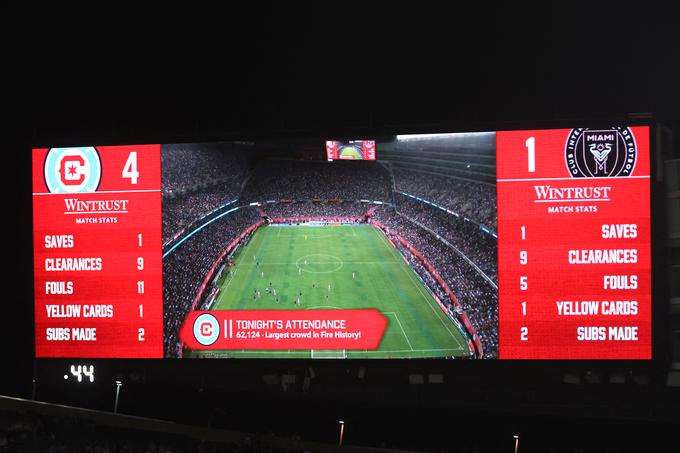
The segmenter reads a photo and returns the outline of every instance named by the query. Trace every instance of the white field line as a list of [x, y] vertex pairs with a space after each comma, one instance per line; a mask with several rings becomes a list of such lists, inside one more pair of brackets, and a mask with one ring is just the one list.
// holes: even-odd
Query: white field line
[[[413, 277], [404, 267], [400, 267], [407, 275], [420, 294], [425, 299], [426, 303], [431, 309], [435, 315], [436, 318], [439, 319], [442, 324], [456, 342], [458, 346], [462, 348], [462, 346], [456, 337], [451, 331], [446, 324], [441, 318], [438, 311], [434, 308], [427, 297], [422, 291], [421, 286], [415, 281]], [[388, 244], [384, 236], [384, 235], [376, 231], [375, 232], [381, 239], [386, 246], [396, 252], [396, 250]]]
[[221, 292], [218, 298], [216, 305], [218, 305], [218, 306], [222, 303], [224, 298], [225, 298], [227, 293], [227, 289], [233, 280], [238, 269], [238, 267], [235, 267], [230, 279], [227, 283], [224, 288], [222, 288]]
[[390, 314], [394, 315], [405, 338], [408, 344], [411, 351], [413, 351], [414, 350], [412, 345], [402, 325], [396, 312], [384, 312], [384, 314]]

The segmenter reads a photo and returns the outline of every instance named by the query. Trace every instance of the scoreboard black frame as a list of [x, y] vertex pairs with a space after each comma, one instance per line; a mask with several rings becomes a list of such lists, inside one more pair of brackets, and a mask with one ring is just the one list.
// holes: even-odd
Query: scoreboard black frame
[[[261, 140], [313, 139], [318, 140], [321, 160], [324, 152], [323, 144], [328, 137], [339, 139], [368, 136], [375, 137], [376, 141], [399, 134], [416, 134], [559, 129], [564, 128], [609, 128], [613, 125], [624, 127], [633, 126], [649, 126], [651, 276], [651, 298], [652, 355], [650, 360], [607, 359], [460, 360], [410, 359], [398, 360], [335, 359], [327, 360], [299, 359], [219, 359], [199, 360], [55, 358], [35, 358], [34, 373], [40, 384], [54, 381], [69, 382], [64, 377], [72, 365], [94, 365], [100, 381], [110, 381], [141, 373], [166, 382], [173, 381], [175, 375], [195, 376], [213, 373], [249, 376], [258, 379], [263, 375], [288, 373], [305, 375], [311, 367], [318, 370], [315, 374], [336, 376], [360, 372], [387, 380], [393, 375], [404, 377], [414, 373], [425, 375], [441, 372], [449, 382], [456, 379], [450, 373], [464, 370], [477, 379], [483, 376], [499, 376], [514, 377], [513, 383], [543, 383], [547, 380], [558, 381], [570, 370], [610, 372], [617, 371], [640, 373], [662, 373], [667, 367], [669, 349], [668, 288], [666, 262], [666, 210], [663, 182], [663, 151], [658, 144], [659, 128], [664, 127], [651, 119], [612, 118], [596, 120], [525, 122], [486, 124], [446, 124], [414, 125], [395, 127], [361, 128], [301, 132], [261, 132], [250, 134], [235, 133], [205, 134], [198, 136], [171, 137], [167, 136], [122, 137], [103, 143], [95, 138], [94, 143], [110, 146], [133, 143], [188, 143]], [[77, 146], [92, 142], [92, 138], [81, 137], [67, 140], [44, 137], [33, 143], [32, 148]], [[22, 340], [31, 344], [35, 353], [35, 337], [31, 333]], [[29, 300], [24, 294], [23, 301], [33, 308], [34, 295]], [[483, 385], [492, 381], [485, 378], [478, 382]], [[27, 252], [33, 256], [33, 249]]]

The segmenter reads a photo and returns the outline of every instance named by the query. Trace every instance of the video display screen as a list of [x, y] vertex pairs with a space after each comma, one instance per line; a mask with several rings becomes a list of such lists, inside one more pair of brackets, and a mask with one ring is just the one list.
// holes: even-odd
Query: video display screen
[[326, 142], [327, 161], [342, 160], [376, 160], [376, 145], [375, 140], [352, 140], [344, 142], [331, 140]]
[[[284, 152], [296, 147], [285, 141], [62, 147], [33, 149], [34, 276], [36, 357], [112, 358], [465, 359], [652, 359], [649, 126], [401, 135], [371, 141], [327, 142], [327, 153], [311, 158]], [[342, 160], [375, 160], [376, 142], [381, 150], [381, 162], [346, 163]]]

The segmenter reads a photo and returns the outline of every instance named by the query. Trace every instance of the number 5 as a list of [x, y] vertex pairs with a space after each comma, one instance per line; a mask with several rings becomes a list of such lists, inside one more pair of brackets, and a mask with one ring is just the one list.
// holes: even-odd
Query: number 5
[[139, 173], [137, 167], [137, 152], [132, 151], [129, 155], [122, 172], [122, 177], [130, 179], [131, 184], [136, 185], [139, 177]]

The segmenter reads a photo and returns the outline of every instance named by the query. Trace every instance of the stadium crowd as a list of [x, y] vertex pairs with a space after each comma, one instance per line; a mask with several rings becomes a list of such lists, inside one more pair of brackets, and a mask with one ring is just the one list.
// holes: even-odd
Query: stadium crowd
[[180, 352], [178, 338], [178, 332], [208, 272], [230, 242], [246, 229], [261, 219], [259, 212], [255, 209], [247, 207], [229, 214], [212, 223], [200, 231], [178, 247], [164, 259], [163, 266], [164, 298], [164, 321], [165, 331], [164, 342], [166, 357], [177, 357]]
[[497, 239], [482, 231], [478, 225], [455, 216], [435, 207], [403, 195], [395, 195], [398, 205], [398, 211], [411, 219], [415, 220], [431, 230], [457, 248], [482, 269], [485, 274], [497, 282]]
[[230, 202], [235, 199], [234, 191], [226, 190], [219, 186], [215, 186], [197, 193], [192, 193], [170, 199], [163, 200], [163, 242], [164, 244], [174, 238], [199, 219], [214, 210]]
[[453, 292], [480, 338], [484, 351], [484, 358], [496, 358], [498, 354], [498, 298], [497, 291], [466, 261], [456, 252], [430, 233], [410, 221], [390, 208], [382, 208], [375, 211], [374, 218], [385, 224], [388, 228], [395, 231], [405, 239], [427, 259], [437, 271]]
[[431, 173], [414, 172], [396, 168], [393, 172], [396, 190], [412, 194], [441, 205], [497, 232], [496, 186], [453, 178], [449, 178]]
[[235, 145], [227, 143], [217, 144], [174, 144], [162, 145], [161, 155], [162, 177], [162, 191], [164, 198], [195, 191], [219, 184], [232, 195], [237, 195], [246, 176], [248, 169], [245, 152], [231, 149]]
[[386, 169], [376, 162], [332, 162], [281, 160], [263, 160], [255, 169], [241, 195], [241, 199], [245, 202], [288, 199], [289, 200], [310, 200], [314, 199], [355, 200], [364, 199], [386, 201], [390, 196], [390, 177]]
[[171, 240], [199, 218], [233, 200], [238, 198], [242, 185], [246, 178], [247, 166], [245, 156], [241, 152], [230, 150], [230, 144], [174, 144], [162, 146], [163, 241], [164, 244]]
[[269, 217], [292, 217], [296, 218], [305, 217], [362, 217], [371, 205], [364, 203], [351, 201], [349, 202], [321, 202], [305, 201], [298, 202], [266, 204], [261, 207]]

